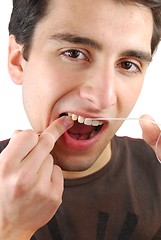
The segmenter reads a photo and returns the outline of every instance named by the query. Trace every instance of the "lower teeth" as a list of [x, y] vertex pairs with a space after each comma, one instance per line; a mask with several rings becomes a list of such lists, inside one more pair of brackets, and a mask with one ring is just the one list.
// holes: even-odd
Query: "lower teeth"
[[97, 133], [97, 131], [93, 130], [90, 135], [89, 138], [89, 139], [94, 137]]

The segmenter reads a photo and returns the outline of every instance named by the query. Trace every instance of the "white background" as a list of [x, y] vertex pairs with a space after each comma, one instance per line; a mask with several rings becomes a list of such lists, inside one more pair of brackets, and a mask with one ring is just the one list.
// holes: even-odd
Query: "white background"
[[[25, 114], [23, 109], [21, 97], [21, 86], [14, 85], [10, 79], [7, 69], [7, 63], [8, 29], [8, 23], [10, 15], [12, 4], [11, 0], [0, 1], [0, 140], [4, 139], [9, 138], [12, 133], [15, 129], [23, 129], [30, 128], [30, 124], [28, 122]], [[141, 94], [135, 107], [130, 116], [133, 117], [138, 117], [143, 114], [150, 114], [156, 121], [161, 123], [161, 66], [161, 43], [151, 65], [150, 66], [146, 76], [144, 86]], [[136, 137], [140, 137], [141, 133], [139, 129], [134, 128], [134, 124], [130, 121], [126, 121], [121, 129], [118, 133], [120, 135], [126, 135]]]

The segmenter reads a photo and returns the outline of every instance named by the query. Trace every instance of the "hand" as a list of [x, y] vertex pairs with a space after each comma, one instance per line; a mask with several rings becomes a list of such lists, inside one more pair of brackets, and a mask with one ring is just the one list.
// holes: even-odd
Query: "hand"
[[58, 166], [54, 165], [54, 161], [50, 153], [53, 148], [55, 143], [60, 136], [72, 126], [73, 121], [67, 117], [63, 117], [58, 119], [49, 126], [40, 136], [32, 130], [21, 131], [17, 131], [10, 140], [9, 144], [0, 155], [0, 239], [7, 240], [14, 239], [18, 240], [19, 239], [23, 240], [30, 239], [34, 232], [48, 222], [56, 212], [62, 200], [63, 184], [63, 177], [61, 169]]
[[[140, 124], [142, 128], [143, 134], [143, 139], [152, 147], [156, 154], [159, 159], [161, 160], [161, 139], [158, 137], [160, 137], [161, 131], [159, 127], [151, 117], [147, 115], [143, 115], [140, 119]], [[157, 144], [157, 149], [156, 146], [156, 142]], [[159, 139], [159, 142], [158, 140]]]

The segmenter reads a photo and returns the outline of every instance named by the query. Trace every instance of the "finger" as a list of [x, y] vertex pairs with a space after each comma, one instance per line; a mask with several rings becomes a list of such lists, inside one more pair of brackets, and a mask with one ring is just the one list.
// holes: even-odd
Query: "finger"
[[9, 169], [12, 168], [21, 162], [23, 158], [25, 158], [31, 150], [35, 147], [38, 142], [38, 134], [31, 130], [26, 130], [24, 131], [16, 131], [10, 141], [8, 145], [1, 154], [1, 158], [4, 164], [5, 163], [7, 168], [7, 165]]
[[41, 135], [42, 136], [47, 134], [48, 136], [49, 137], [53, 139], [51, 139], [53, 144], [51, 145], [55, 144], [55, 143], [61, 135], [65, 133], [68, 129], [72, 127], [73, 123], [73, 121], [70, 117], [66, 116], [62, 117], [54, 121]]
[[73, 120], [70, 118], [65, 116], [56, 120], [40, 135], [39, 144], [42, 149], [43, 150], [44, 150], [46, 154], [50, 153], [53, 148], [55, 144], [55, 143], [59, 137], [73, 125]]
[[55, 205], [55, 206], [59, 206], [62, 200], [63, 189], [64, 183], [63, 175], [61, 170], [57, 165], [53, 165], [53, 163], [52, 158], [48, 156], [47, 158], [42, 165], [38, 173], [38, 175], [39, 181], [37, 181], [38, 183], [39, 189], [41, 189], [41, 193], [42, 193], [44, 197], [48, 198], [52, 199], [52, 200]]
[[21, 132], [23, 131], [21, 130], [17, 130], [13, 132], [11, 137], [11, 141]]
[[158, 138], [160, 133], [160, 128], [155, 123], [154, 119], [147, 115], [143, 115], [140, 119], [140, 123], [143, 133], [143, 139], [154, 149]]
[[58, 199], [62, 198], [62, 195], [64, 187], [64, 180], [62, 171], [60, 167], [56, 165], [54, 165], [53, 168], [51, 179], [51, 181], [53, 185], [54, 189], [53, 190], [55, 195]]
[[38, 143], [35, 147], [26, 157], [23, 161], [22, 163], [28, 171], [35, 173], [37, 173], [43, 162], [46, 158], [53, 148], [56, 141], [65, 131], [73, 125], [73, 121], [68, 117], [62, 117], [53, 122], [44, 132], [40, 135]]
[[161, 133], [160, 133], [156, 143], [155, 149], [156, 155], [158, 159], [158, 160], [161, 164]]
[[51, 184], [51, 180], [53, 168], [54, 162], [53, 158], [51, 154], [49, 154], [42, 164], [40, 168], [39, 167], [38, 176], [41, 180], [42, 178], [42, 183], [44, 186], [45, 187], [47, 183], [48, 185], [49, 181]]

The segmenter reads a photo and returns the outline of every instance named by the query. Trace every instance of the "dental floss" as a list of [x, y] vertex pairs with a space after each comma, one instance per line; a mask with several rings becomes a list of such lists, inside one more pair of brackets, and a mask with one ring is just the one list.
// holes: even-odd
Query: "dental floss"
[[[107, 118], [102, 118], [104, 117], [100, 118], [88, 118], [88, 120], [94, 120], [101, 121], [105, 120], [110, 121], [118, 121], [133, 120], [138, 120], [138, 121], [142, 118], [109, 118], [111, 117]], [[158, 123], [154, 121], [147, 118], [143, 118], [141, 119], [146, 120], [159, 126], [161, 126], [161, 123]]]
[[[133, 120], [138, 120], [139, 122], [140, 118], [112, 118], [108, 117], [110, 118], [87, 118], [90, 120], [94, 120], [101, 121], [105, 120], [110, 121], [118, 121]], [[161, 133], [160, 133], [156, 142], [156, 143], [155, 147], [157, 160], [158, 160], [161, 165], [161, 160], [159, 159], [158, 152], [158, 145], [161, 135]], [[155, 125], [160, 126], [161, 126], [161, 124], [147, 118], [141, 118], [143, 119], [155, 124]]]

